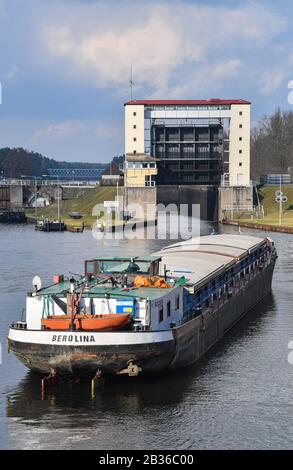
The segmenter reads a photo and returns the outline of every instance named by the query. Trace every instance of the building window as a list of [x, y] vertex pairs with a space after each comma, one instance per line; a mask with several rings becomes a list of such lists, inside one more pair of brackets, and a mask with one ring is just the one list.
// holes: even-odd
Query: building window
[[178, 310], [180, 305], [180, 298], [178, 294], [175, 298], [175, 309]]
[[136, 150], [133, 150], [133, 153], [136, 154]]
[[133, 112], [133, 116], [136, 116], [136, 112]]
[[136, 125], [133, 125], [133, 129], [136, 129]]
[[164, 317], [164, 313], [163, 306], [159, 308], [159, 323], [161, 323], [163, 321]]
[[242, 150], [240, 148], [239, 153], [242, 154]]
[[136, 137], [135, 138], [134, 136], [133, 141], [136, 141]]
[[171, 313], [171, 303], [169, 300], [167, 303], [167, 317], [170, 317]]
[[242, 165], [242, 162], [239, 162], [239, 167], [243, 166]]
[[242, 128], [243, 127], [242, 124], [239, 124], [239, 128]]
[[239, 137], [239, 141], [242, 141], [242, 137]]
[[239, 115], [242, 116], [243, 112], [242, 114], [242, 111], [239, 111]]

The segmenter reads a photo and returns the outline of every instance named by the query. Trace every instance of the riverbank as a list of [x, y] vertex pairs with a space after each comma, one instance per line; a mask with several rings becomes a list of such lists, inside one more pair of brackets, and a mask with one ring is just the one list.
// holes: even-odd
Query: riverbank
[[263, 218], [257, 218], [249, 212], [234, 212], [233, 216], [233, 220], [229, 220], [223, 221], [224, 224], [237, 226], [260, 230], [278, 232], [292, 234], [293, 232], [293, 186], [282, 186], [282, 192], [288, 199], [283, 205], [282, 220], [281, 226], [279, 223], [279, 203], [276, 202], [276, 191], [280, 190], [279, 186], [266, 186], [258, 188], [259, 203], [263, 206]]
[[[95, 188], [85, 190], [83, 195], [77, 198], [69, 197], [60, 201], [60, 217], [66, 225], [73, 228], [77, 228], [84, 225], [84, 228], [91, 228], [93, 224], [98, 218], [92, 214], [94, 207], [98, 204], [102, 204], [107, 200], [114, 200], [116, 193], [116, 187], [107, 187], [99, 186]], [[30, 208], [25, 210], [29, 223], [35, 223], [37, 219], [42, 217], [56, 220], [58, 211], [57, 202], [53, 204], [45, 207], [37, 208], [37, 218], [35, 208]], [[79, 212], [83, 217], [79, 219], [73, 219], [68, 215], [73, 212]]]
[[262, 223], [259, 221], [251, 222], [247, 222], [240, 220], [236, 221], [225, 221], [221, 223], [224, 225], [230, 225], [234, 226], [250, 228], [251, 229], [267, 231], [278, 232], [284, 233], [293, 234], [293, 226], [287, 226]]

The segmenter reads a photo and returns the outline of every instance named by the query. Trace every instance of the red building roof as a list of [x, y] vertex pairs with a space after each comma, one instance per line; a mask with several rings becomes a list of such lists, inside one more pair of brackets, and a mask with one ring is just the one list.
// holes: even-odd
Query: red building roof
[[214, 99], [200, 100], [132, 100], [125, 103], [125, 105], [174, 105], [187, 105], [185, 106], [192, 105], [224, 105], [239, 104], [237, 105], [244, 104], [251, 104], [251, 102], [241, 99], [222, 99], [212, 98]]

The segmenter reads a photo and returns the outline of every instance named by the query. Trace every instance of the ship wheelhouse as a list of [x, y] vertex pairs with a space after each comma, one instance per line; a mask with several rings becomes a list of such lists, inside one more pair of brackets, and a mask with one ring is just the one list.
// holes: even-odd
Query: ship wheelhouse
[[[72, 316], [72, 292], [79, 301], [78, 310], [75, 311], [75, 328], [82, 330], [86, 323], [91, 324], [88, 320], [101, 318], [118, 323], [118, 315], [128, 316], [127, 328], [122, 324], [123, 329], [127, 331], [133, 331], [166, 330], [180, 324], [183, 312], [183, 287], [185, 283], [185, 277], [171, 276], [161, 267], [161, 256], [148, 256], [146, 257], [102, 257], [84, 261], [84, 275], [77, 279], [65, 279], [63, 275], [54, 276], [55, 283], [51, 286], [36, 290], [27, 296], [27, 313], [26, 320], [28, 329], [48, 329], [52, 324], [56, 328], [61, 327], [61, 318], [65, 325], [69, 325], [70, 316]], [[158, 274], [163, 270], [163, 275]], [[97, 325], [102, 323], [97, 321]], [[112, 317], [116, 315], [116, 319]]]
[[115, 258], [103, 257], [99, 258], [85, 261], [85, 276], [97, 276], [101, 274], [133, 274], [137, 273], [147, 275], [154, 276], [158, 275], [161, 258], [149, 256], [147, 257], [113, 257]]

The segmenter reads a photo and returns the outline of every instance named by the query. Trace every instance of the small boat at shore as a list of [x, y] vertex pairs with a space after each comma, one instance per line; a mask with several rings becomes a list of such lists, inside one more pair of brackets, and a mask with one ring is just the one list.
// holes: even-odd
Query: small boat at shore
[[61, 220], [51, 220], [47, 218], [37, 220], [35, 227], [35, 230], [39, 231], [48, 232], [54, 232], [58, 231], [59, 232], [63, 232], [66, 230], [66, 226], [64, 222]]
[[26, 321], [16, 321], [11, 324], [8, 335], [8, 347], [24, 365], [36, 372], [78, 380], [95, 380], [103, 376], [126, 374], [130, 376], [179, 369], [195, 363], [233, 327], [241, 318], [270, 292], [273, 273], [277, 256], [274, 242], [268, 237], [262, 238], [229, 234], [199, 237], [173, 244], [149, 256], [126, 257], [101, 257], [85, 260], [84, 273], [79, 279], [67, 279], [62, 275], [56, 275], [52, 285], [42, 288], [38, 277], [34, 278], [32, 291], [26, 296]]

